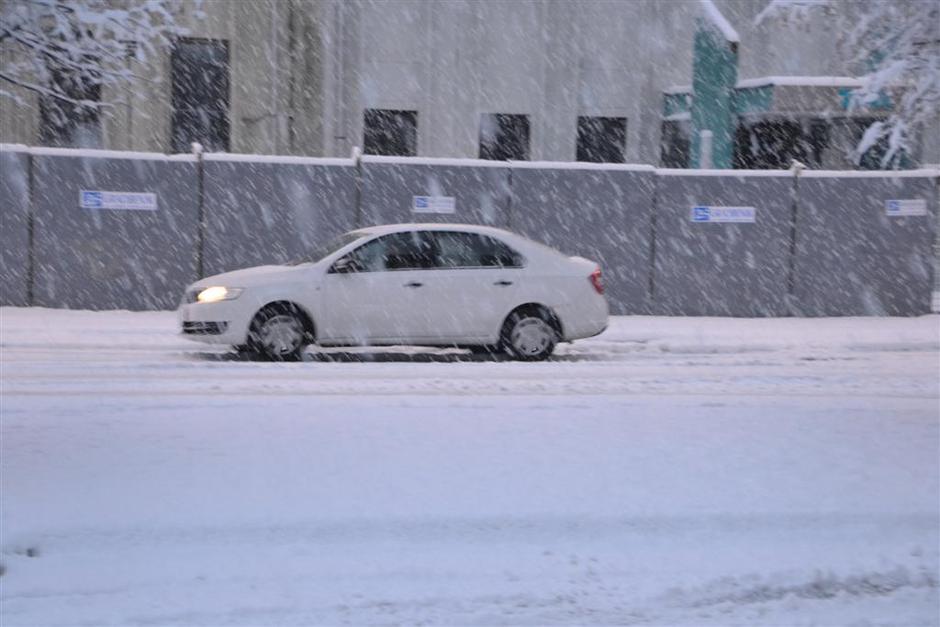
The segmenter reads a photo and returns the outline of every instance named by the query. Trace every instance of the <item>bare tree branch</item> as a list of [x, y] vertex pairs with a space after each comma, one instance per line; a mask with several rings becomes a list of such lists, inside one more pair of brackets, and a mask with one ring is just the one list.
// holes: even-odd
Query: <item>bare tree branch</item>
[[[173, 0], [126, 0], [119, 4], [109, 0], [16, 0], [0, 4], [0, 52], [12, 53], [17, 62], [6, 63], [0, 73], [0, 80], [37, 93], [53, 103], [91, 108], [108, 107], [107, 102], [76, 97], [70, 93], [71, 86], [122, 87], [136, 78], [127, 66], [128, 42], [133, 42], [136, 58], [143, 61], [188, 32], [177, 22], [176, 15], [181, 5]], [[18, 99], [11, 90], [2, 90], [0, 98]], [[201, 0], [195, 0], [195, 17], [201, 17]]]
[[911, 151], [911, 137], [937, 118], [940, 108], [940, 3], [935, 0], [857, 0], [853, 2], [835, 2], [831, 0], [771, 0], [755, 20], [756, 24], [772, 19], [799, 21], [827, 20], [832, 22], [828, 30], [839, 34], [841, 51], [848, 64], [862, 78], [863, 86], [853, 93], [849, 106], [850, 111], [862, 111], [887, 101], [892, 104], [886, 119], [873, 123], [864, 134], [853, 155], [857, 164], [874, 145], [885, 145], [881, 167], [899, 167], [905, 155]]

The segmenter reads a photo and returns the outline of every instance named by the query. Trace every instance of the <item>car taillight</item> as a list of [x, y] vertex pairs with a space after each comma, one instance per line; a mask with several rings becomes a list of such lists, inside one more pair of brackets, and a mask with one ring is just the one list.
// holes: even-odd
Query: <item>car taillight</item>
[[601, 269], [597, 268], [589, 277], [590, 281], [597, 293], [603, 295], [604, 293], [604, 287], [602, 277]]

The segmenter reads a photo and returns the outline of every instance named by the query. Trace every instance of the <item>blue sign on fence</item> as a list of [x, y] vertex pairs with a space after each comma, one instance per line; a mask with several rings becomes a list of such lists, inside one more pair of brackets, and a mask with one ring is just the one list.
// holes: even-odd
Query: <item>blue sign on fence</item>
[[886, 212], [888, 216], [900, 217], [909, 216], [927, 216], [927, 210], [926, 201], [923, 199], [904, 199], [902, 200], [885, 200]]
[[412, 212], [417, 213], [428, 213], [451, 214], [455, 213], [456, 208], [455, 203], [455, 198], [447, 196], [413, 196]]
[[101, 192], [95, 191], [91, 191], [81, 190], [81, 202], [80, 204], [82, 208], [92, 208], [97, 209], [102, 207], [102, 196]]
[[691, 221], [699, 223], [716, 223], [720, 222], [729, 223], [754, 223], [756, 220], [756, 207], [744, 207], [738, 206], [734, 207], [722, 206], [695, 206], [691, 208]]
[[91, 190], [80, 190], [80, 207], [84, 209], [101, 209], [120, 210], [153, 211], [157, 210], [157, 197], [155, 193], [145, 192], [122, 192]]
[[710, 207], [700, 206], [698, 207], [693, 207], [692, 222], [706, 222], [710, 220]]

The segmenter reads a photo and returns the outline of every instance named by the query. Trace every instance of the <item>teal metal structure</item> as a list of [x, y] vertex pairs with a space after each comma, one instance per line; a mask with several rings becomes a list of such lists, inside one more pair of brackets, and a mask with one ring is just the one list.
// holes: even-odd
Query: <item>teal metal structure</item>
[[734, 95], [737, 81], [738, 43], [727, 39], [709, 19], [699, 18], [694, 39], [693, 61], [691, 122], [692, 132], [691, 142], [690, 167], [700, 168], [703, 161], [701, 151], [702, 130], [712, 132], [711, 155], [706, 160], [713, 169], [731, 169], [733, 162], [735, 126]]

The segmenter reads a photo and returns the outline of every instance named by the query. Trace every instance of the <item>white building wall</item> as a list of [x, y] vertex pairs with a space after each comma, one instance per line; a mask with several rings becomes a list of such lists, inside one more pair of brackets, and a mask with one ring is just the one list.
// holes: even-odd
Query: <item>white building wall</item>
[[769, 5], [769, 0], [715, 0], [715, 4], [734, 27], [741, 39], [738, 74], [740, 79], [756, 78], [773, 75], [843, 76], [851, 73], [842, 60], [838, 49], [839, 29], [845, 16], [840, 14], [849, 9], [850, 2], [838, 2], [826, 7], [810, 7], [804, 14], [797, 10], [792, 18], [779, 17], [762, 20], [759, 25], [755, 24], [756, 17]]
[[345, 114], [334, 121], [346, 130], [328, 152], [336, 156], [347, 154], [352, 145], [362, 143], [362, 111], [368, 107], [418, 111], [418, 154], [425, 156], [478, 157], [480, 118], [486, 112], [530, 115], [532, 160], [574, 160], [578, 115], [627, 117], [627, 160], [657, 160], [662, 88], [688, 79], [691, 67], [693, 21], [689, 3], [666, 5], [650, 0], [631, 2], [546, 0], [456, 0], [445, 2], [406, 0], [393, 3], [359, 0], [340, 3], [336, 8], [351, 31], [346, 40], [353, 49], [334, 52], [346, 63], [341, 91]]
[[[369, 107], [418, 111], [418, 155], [442, 157], [478, 157], [480, 116], [486, 112], [530, 115], [530, 157], [534, 160], [574, 160], [578, 115], [627, 117], [626, 161], [658, 163], [663, 89], [691, 81], [692, 41], [700, 0], [251, 0], [204, 0], [204, 19], [194, 19], [194, 5], [187, 0], [176, 5], [180, 20], [191, 28], [192, 36], [226, 40], [229, 45], [231, 151], [242, 152], [344, 156], [363, 143], [363, 111]], [[757, 27], [753, 22], [768, 0], [715, 0], [741, 36], [739, 78], [775, 75], [849, 75], [840, 59], [831, 27], [839, 15], [799, 23], [767, 22]], [[117, 105], [103, 116], [103, 146], [118, 149], [169, 151], [171, 130], [170, 55], [166, 53], [145, 63], [133, 61], [133, 69], [146, 78], [129, 89], [104, 94]], [[35, 144], [38, 140], [38, 107], [35, 96], [19, 89], [22, 103], [0, 100], [0, 140]], [[940, 139], [927, 146], [936, 155]]]

